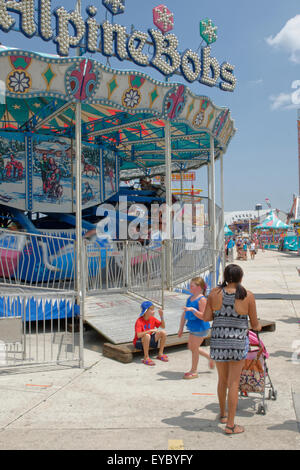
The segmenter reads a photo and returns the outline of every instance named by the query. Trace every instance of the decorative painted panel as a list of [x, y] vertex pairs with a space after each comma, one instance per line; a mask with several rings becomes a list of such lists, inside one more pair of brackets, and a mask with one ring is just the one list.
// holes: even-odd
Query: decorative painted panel
[[72, 147], [70, 139], [51, 136], [45, 136], [34, 135], [32, 140], [33, 144], [33, 211], [48, 212], [72, 212]]
[[101, 175], [100, 154], [99, 147], [88, 143], [82, 145], [82, 205], [83, 209], [99, 204], [102, 200], [101, 195]]
[[103, 176], [104, 184], [104, 199], [106, 200], [110, 197], [117, 192], [117, 170], [116, 166], [117, 160], [116, 154], [114, 151], [107, 149], [103, 149], [103, 166], [104, 178]]
[[0, 132], [0, 203], [9, 206], [25, 210], [25, 171], [26, 159], [25, 138], [24, 134], [13, 133], [9, 132]]

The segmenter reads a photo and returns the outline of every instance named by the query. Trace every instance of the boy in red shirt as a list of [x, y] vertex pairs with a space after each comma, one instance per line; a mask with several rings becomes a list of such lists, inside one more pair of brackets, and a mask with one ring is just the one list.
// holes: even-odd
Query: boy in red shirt
[[153, 366], [156, 364], [149, 358], [149, 347], [156, 348], [158, 347], [158, 342], [160, 339], [159, 352], [157, 358], [158, 359], [164, 362], [168, 362], [168, 356], [163, 353], [166, 340], [166, 334], [164, 330], [158, 331], [157, 329], [161, 326], [165, 329], [165, 323], [162, 309], [159, 309], [160, 321], [153, 316], [155, 308], [152, 302], [146, 301], [141, 304], [141, 312], [135, 324], [135, 337], [133, 341], [134, 346], [144, 352], [143, 364]]

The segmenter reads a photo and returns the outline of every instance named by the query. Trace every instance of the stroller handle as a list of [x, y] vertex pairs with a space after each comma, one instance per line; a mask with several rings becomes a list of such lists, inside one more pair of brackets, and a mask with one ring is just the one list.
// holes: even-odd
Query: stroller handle
[[259, 332], [253, 329], [249, 329], [249, 331], [251, 331], [256, 334], [257, 338], [260, 344]]
[[[256, 334], [258, 344], [257, 344], [262, 352], [265, 358], [268, 358], [269, 356], [269, 355], [266, 348], [264, 344], [260, 338], [259, 336], [259, 332], [252, 329], [249, 329], [249, 333], [250, 331]], [[255, 344], [256, 346], [256, 343]]]
[[249, 328], [249, 332], [250, 331], [254, 332], [257, 336], [259, 335], [259, 331], [255, 330], [256, 329]]

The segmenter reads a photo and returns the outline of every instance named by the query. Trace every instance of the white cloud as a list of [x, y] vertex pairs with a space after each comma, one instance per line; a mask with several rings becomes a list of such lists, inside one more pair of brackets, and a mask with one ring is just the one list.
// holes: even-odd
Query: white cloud
[[287, 107], [286, 106], [291, 104], [291, 94], [283, 93], [278, 94], [280, 95], [273, 95], [269, 97], [269, 98], [271, 102], [271, 108], [272, 110], [276, 110], [283, 107]]
[[273, 37], [271, 36], [266, 39], [267, 43], [272, 46], [281, 48], [287, 51], [290, 55], [290, 60], [295, 63], [300, 63], [300, 15], [296, 15], [296, 16], [287, 21], [283, 28]]
[[271, 95], [269, 98], [271, 102], [271, 110], [286, 109], [295, 109], [299, 108], [299, 104], [296, 104], [293, 99], [293, 93], [285, 93], [283, 92], [277, 95]]

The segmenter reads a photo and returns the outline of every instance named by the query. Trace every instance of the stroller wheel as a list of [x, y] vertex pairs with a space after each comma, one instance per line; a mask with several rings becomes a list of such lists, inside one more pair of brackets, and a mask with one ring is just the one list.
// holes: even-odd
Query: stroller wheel
[[258, 407], [258, 409], [257, 413], [262, 415], [266, 415], [266, 406], [264, 406], [260, 404]]
[[277, 399], [277, 391], [273, 389], [271, 389], [269, 390], [268, 399], [271, 400], [276, 401]]

